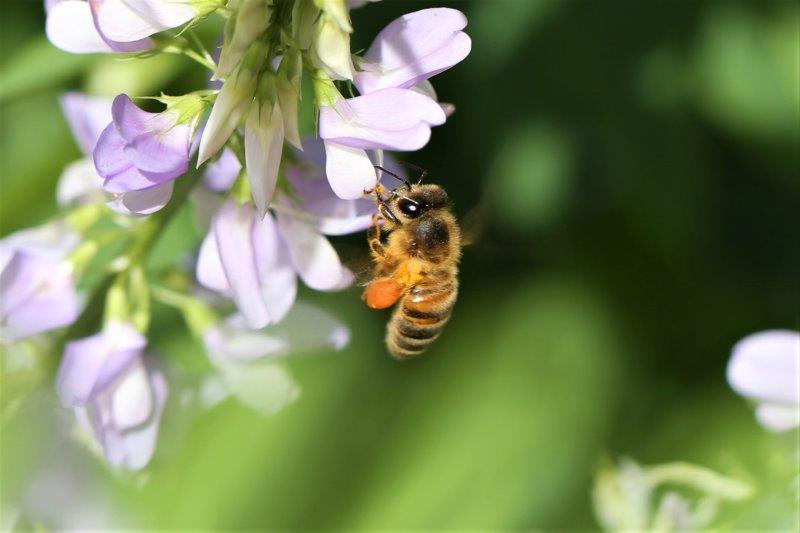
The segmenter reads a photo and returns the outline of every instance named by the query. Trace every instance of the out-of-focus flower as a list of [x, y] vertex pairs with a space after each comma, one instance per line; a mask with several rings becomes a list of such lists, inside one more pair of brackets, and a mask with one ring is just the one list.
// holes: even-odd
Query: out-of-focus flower
[[57, 381], [57, 390], [63, 406], [74, 409], [78, 423], [100, 447], [110, 464], [130, 470], [142, 469], [150, 460], [155, 449], [160, 420], [168, 390], [165, 376], [148, 362], [143, 354], [147, 340], [130, 323], [110, 321], [99, 334], [67, 343]]
[[[596, 519], [605, 531], [628, 531], [637, 530], [674, 531], [701, 530], [709, 527], [716, 517], [720, 503], [724, 501], [736, 502], [752, 496], [752, 489], [743, 483], [723, 476], [706, 468], [686, 463], [670, 463], [644, 468], [631, 459], [623, 458], [618, 466], [610, 465], [601, 468], [596, 477], [592, 495]], [[688, 494], [671, 490], [664, 492], [659, 490], [665, 485], [689, 488]]]
[[188, 168], [191, 127], [187, 124], [177, 124], [178, 114], [167, 111], [162, 113], [151, 113], [141, 110], [125, 94], [116, 96], [112, 105], [112, 121], [103, 131], [94, 149], [94, 161], [98, 174], [104, 178], [104, 189], [110, 193], [121, 194], [139, 192], [137, 199], [126, 197], [125, 205], [131, 207], [131, 211], [147, 214], [157, 211], [167, 203], [172, 194], [173, 180], [185, 173]]
[[467, 20], [463, 13], [457, 10], [448, 8], [430, 8], [403, 15], [386, 26], [378, 35], [364, 55], [360, 68], [353, 78], [353, 82], [361, 93], [365, 94], [391, 87], [409, 88], [453, 66], [465, 58], [471, 50], [471, 40], [467, 34], [462, 31], [467, 25]]
[[301, 213], [296, 212], [288, 199], [281, 195], [278, 200], [277, 221], [269, 212], [262, 218], [251, 203], [238, 204], [232, 199], [223, 204], [212, 221], [211, 228], [201, 247], [197, 267], [198, 281], [204, 286], [233, 298], [250, 327], [259, 328], [280, 322], [292, 306], [296, 295], [296, 275], [300, 276], [306, 285], [316, 290], [339, 290], [350, 284], [353, 278], [352, 273], [342, 265], [333, 247], [315, 227], [313, 220], [306, 220]]
[[324, 140], [327, 158], [326, 171], [331, 187], [341, 199], [354, 199], [363, 195], [364, 190], [374, 187], [376, 180], [375, 171], [365, 149], [384, 149], [402, 151], [416, 150], [423, 147], [431, 137], [431, 126], [443, 124], [446, 119], [444, 111], [435, 101], [420, 93], [409, 89], [388, 88], [354, 98], [337, 100], [332, 106], [324, 106], [320, 108], [319, 135]]
[[81, 238], [64, 223], [59, 222], [19, 232], [0, 240], [0, 329], [0, 340], [14, 341], [40, 333], [69, 325], [76, 320], [80, 312], [80, 300], [76, 291], [73, 266], [66, 256], [79, 244]]
[[49, 39], [55, 46], [69, 52], [80, 53], [136, 52], [150, 49], [155, 44], [148, 36], [183, 24], [216, 8], [215, 3], [204, 0], [138, 0], [134, 2], [123, 0], [46, 0], [45, 5], [47, 13], [46, 32]]
[[727, 378], [730, 385], [737, 393], [756, 402], [756, 418], [763, 427], [773, 432], [783, 432], [800, 426], [800, 332], [785, 330], [773, 330], [756, 333], [744, 338], [734, 346], [727, 368]]
[[294, 401], [300, 395], [300, 390], [282, 359], [287, 356], [301, 356], [328, 348], [341, 349], [349, 342], [349, 330], [331, 315], [316, 307], [299, 302], [280, 323], [260, 330], [251, 330], [241, 315], [233, 315], [224, 321], [207, 329], [201, 337], [211, 360], [219, 371], [226, 387], [238, 400], [264, 414], [272, 414]]
[[219, 193], [225, 192], [231, 188], [242, 169], [241, 164], [233, 151], [226, 148], [221, 153], [218, 159], [209, 163], [204, 167], [203, 180], [203, 184], [210, 190]]

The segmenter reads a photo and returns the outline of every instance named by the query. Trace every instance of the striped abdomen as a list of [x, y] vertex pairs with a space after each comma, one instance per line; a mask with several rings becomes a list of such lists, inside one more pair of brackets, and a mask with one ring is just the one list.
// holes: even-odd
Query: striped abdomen
[[456, 300], [458, 288], [458, 282], [454, 274], [450, 279], [435, 285], [422, 283], [411, 289], [399, 302], [387, 327], [387, 334], [386, 338], [387, 348], [394, 357], [402, 359], [415, 357], [421, 354], [438, 336], [451, 315]]

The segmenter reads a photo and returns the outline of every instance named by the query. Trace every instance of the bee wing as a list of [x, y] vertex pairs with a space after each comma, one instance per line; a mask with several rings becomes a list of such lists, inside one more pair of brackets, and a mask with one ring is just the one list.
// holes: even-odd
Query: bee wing
[[473, 245], [479, 242], [484, 234], [488, 218], [490, 202], [488, 192], [484, 192], [478, 204], [469, 211], [466, 214], [461, 221], [461, 245], [466, 247]]
[[371, 257], [368, 252], [366, 244], [361, 248], [349, 243], [336, 243], [334, 246], [343, 264], [353, 272], [358, 286], [366, 286], [371, 280], [374, 266]]

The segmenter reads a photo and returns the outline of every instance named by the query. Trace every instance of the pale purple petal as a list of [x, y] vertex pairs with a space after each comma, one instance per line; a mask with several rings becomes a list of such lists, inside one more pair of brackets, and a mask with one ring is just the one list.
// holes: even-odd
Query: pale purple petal
[[116, 195], [114, 199], [108, 203], [108, 206], [115, 211], [127, 215], [138, 215], [143, 216], [151, 214], [163, 208], [169, 201], [173, 192], [174, 184], [173, 180], [168, 182], [145, 189], [136, 190]]
[[[337, 290], [342, 288], [349, 272], [342, 264], [335, 250], [328, 240], [316, 230], [313, 224], [290, 214], [285, 210], [279, 210], [277, 214], [278, 225], [287, 243], [292, 260], [296, 270], [306, 285], [315, 290]], [[291, 205], [284, 197], [280, 197], [281, 205]]]
[[56, 199], [60, 207], [80, 206], [98, 202], [105, 199], [102, 187], [103, 180], [97, 173], [92, 158], [86, 157], [70, 164], [66, 167], [59, 178], [56, 190]]
[[[287, 167], [285, 173], [299, 202], [304, 210], [314, 217], [318, 229], [321, 233], [329, 235], [341, 235], [364, 230], [371, 224], [371, 215], [376, 212], [375, 203], [367, 198], [359, 198], [355, 200], [343, 200], [335, 195], [324, 175], [325, 158], [323, 141], [317, 140], [307, 140], [303, 145], [304, 149], [303, 156], [308, 155], [308, 163], [302, 162]], [[319, 162], [315, 164], [310, 161]]]
[[356, 148], [373, 149], [377, 148], [406, 151], [419, 149], [427, 143], [430, 137], [430, 126], [442, 124], [446, 118], [442, 109], [437, 103], [421, 93], [406, 89], [386, 89], [363, 96], [338, 101], [335, 108], [324, 106], [320, 109], [320, 123], [319, 132], [321, 138]]
[[146, 369], [140, 361], [135, 361], [125, 373], [124, 377], [115, 385], [113, 394], [111, 398], [111, 414], [116, 428], [120, 430], [127, 430], [143, 423], [149, 418], [153, 410], [153, 399]]
[[366, 152], [362, 149], [348, 147], [325, 140], [326, 164], [326, 174], [331, 188], [339, 198], [351, 200], [363, 197], [365, 191], [373, 189], [378, 181], [374, 167]]
[[176, 116], [171, 113], [149, 113], [136, 106], [127, 95], [121, 94], [116, 97], [112, 105], [112, 115], [114, 124], [125, 142], [123, 150], [125, 156], [140, 172], [149, 173], [166, 174], [176, 177], [186, 172], [188, 167], [190, 136], [190, 128], [186, 125], [175, 125]]
[[4, 269], [15, 253], [22, 252], [36, 257], [53, 261], [63, 258], [73, 250], [81, 241], [81, 236], [72, 229], [65, 220], [57, 221], [18, 231], [0, 240], [0, 270]]
[[203, 342], [212, 360], [218, 363], [228, 360], [245, 362], [270, 356], [274, 354], [284, 354], [291, 348], [285, 339], [274, 337], [269, 334], [272, 328], [268, 327], [262, 330], [253, 330], [249, 328], [245, 319], [240, 315], [234, 314], [221, 323], [208, 329], [203, 336]]
[[222, 293], [226, 295], [230, 295], [231, 288], [225, 273], [220, 257], [216, 239], [213, 230], [207, 234], [202, 243], [200, 249], [196, 269], [196, 275], [199, 283], [209, 289]]
[[111, 111], [112, 100], [108, 98], [93, 97], [77, 92], [70, 92], [61, 96], [60, 101], [63, 112], [74, 137], [85, 154], [91, 155], [101, 133], [112, 120]]
[[285, 241], [280, 235], [276, 223], [268, 212], [263, 219], [254, 221], [252, 232], [252, 238], [255, 262], [257, 266], [262, 299], [270, 314], [271, 323], [280, 322], [293, 305], [296, 297], [297, 287], [297, 281], [289, 250]]
[[148, 50], [154, 46], [153, 40], [148, 38], [126, 41], [128, 40], [117, 41], [108, 37], [99, 24], [99, 13], [103, 7], [107, 0], [88, 0], [91, 10], [93, 22], [98, 33], [108, 46], [115, 52], [127, 53], [128, 52], [136, 52]]
[[261, 296], [260, 284], [251, 235], [254, 218], [253, 205], [239, 205], [232, 199], [223, 205], [212, 223], [221, 261], [227, 278], [232, 290], [233, 297], [239, 309], [253, 328], [265, 327], [272, 320]]
[[404, 15], [385, 27], [378, 35], [364, 56], [364, 72], [357, 72], [354, 82], [362, 94], [373, 92], [388, 87], [399, 87], [406, 88], [443, 71], [451, 67], [462, 60], [469, 54], [471, 47], [471, 39], [461, 31], [467, 24], [467, 18], [458, 10], [446, 8], [430, 8]]
[[65, 407], [82, 406], [93, 400], [95, 396], [105, 391], [122, 372], [126, 370], [133, 360], [140, 356], [146, 344], [146, 340], [131, 324], [112, 322], [101, 332], [95, 335], [67, 343], [57, 381], [57, 390], [62, 403]]
[[276, 186], [281, 160], [284, 136], [283, 121], [279, 105], [272, 106], [262, 103], [252, 106], [245, 125], [245, 155], [247, 172], [253, 199], [259, 213], [263, 218], [272, 199]]
[[18, 251], [4, 267], [0, 276], [0, 337], [9, 340], [21, 339], [43, 332], [69, 325], [76, 320], [80, 312], [80, 303], [76, 290], [71, 268], [68, 263], [54, 261], [23, 252]]
[[458, 32], [440, 49], [423, 58], [419, 58], [416, 62], [394, 69], [389, 69], [381, 64], [373, 64], [365, 63], [362, 71], [358, 72], [354, 79], [354, 83], [362, 94], [366, 94], [390, 87], [409, 88], [425, 80], [450, 68], [467, 57], [471, 50], [471, 39], [466, 33]]
[[800, 404], [800, 333], [787, 330], [774, 330], [761, 332], [748, 336], [735, 345], [728, 365], [727, 374], [729, 385], [740, 394], [758, 401], [795, 405]]
[[165, 30], [176, 27], [194, 18], [197, 14], [197, 10], [188, 2], [163, 0], [138, 0], [134, 2], [122, 0], [105, 0], [97, 13], [97, 24], [107, 38], [115, 41], [126, 42], [135, 41]]
[[213, 191], [222, 193], [228, 191], [235, 181], [241, 171], [241, 165], [237, 157], [232, 150], [226, 148], [221, 153], [220, 157], [215, 161], [206, 164], [202, 182]]
[[777, 433], [785, 432], [800, 426], [800, 405], [777, 404], [766, 403], [759, 405], [756, 409], [756, 417], [758, 421], [764, 428]]
[[100, 135], [93, 151], [93, 158], [97, 172], [102, 177], [107, 179], [116, 175], [132, 167], [132, 165], [125, 156], [124, 149], [126, 142], [112, 122], [107, 125]]
[[65, 0], [49, 8], [46, 20], [46, 33], [48, 38], [53, 45], [65, 51], [73, 53], [106, 53], [114, 51], [109, 44], [105, 42], [95, 27], [90, 7], [88, 3], [82, 0]]

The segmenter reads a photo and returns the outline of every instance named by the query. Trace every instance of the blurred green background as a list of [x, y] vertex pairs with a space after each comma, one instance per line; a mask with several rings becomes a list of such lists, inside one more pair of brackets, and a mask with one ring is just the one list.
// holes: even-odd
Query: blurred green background
[[[626, 454], [646, 464], [686, 459], [748, 481], [764, 494], [786, 482], [771, 465], [776, 439], [757, 426], [749, 406], [725, 384], [725, 367], [731, 346], [747, 334], [767, 328], [798, 328], [800, 261], [800, 119], [798, 74], [800, 11], [795, 1], [668, 2], [511, 0], [440, 2], [387, 0], [353, 11], [353, 51], [364, 50], [382, 26], [405, 12], [444, 4], [466, 12], [474, 49], [466, 61], [433, 80], [441, 100], [455, 103], [457, 110], [422, 152], [400, 156], [422, 166], [452, 194], [460, 216], [479, 222], [480, 240], [464, 252], [461, 294], [452, 322], [423, 359], [399, 364], [387, 355], [382, 343], [386, 316], [363, 307], [357, 289], [335, 294], [302, 293], [339, 316], [352, 330], [352, 344], [341, 352], [289, 361], [302, 394], [298, 402], [267, 419], [230, 400], [187, 425], [175, 397], [163, 425], [159, 450], [145, 476], [114, 477], [95, 461], [80, 463], [107, 496], [138, 526], [170, 528], [453, 528], [595, 528], [590, 499], [591, 478], [602, 459]], [[56, 96], [67, 89], [97, 94], [177, 94], [204, 86], [204, 73], [188, 60], [170, 56], [135, 62], [62, 53], [45, 41], [41, 1], [4, 0], [0, 36], [0, 234], [42, 222], [55, 212], [54, 186], [63, 167], [80, 156], [60, 111]], [[21, 495], [53, 449], [55, 428], [43, 422], [53, 377], [41, 380], [42, 400], [28, 402], [2, 424], [2, 485], [4, 502]], [[180, 315], [159, 306], [151, 337], [153, 346], [176, 372], [208, 365], [203, 349], [187, 336]], [[157, 252], [171, 260], [193, 249], [200, 236], [188, 212], [177, 217]], [[756, 501], [728, 512], [752, 525], [768, 526], [771, 506]], [[363, 247], [361, 235], [338, 241]]]

